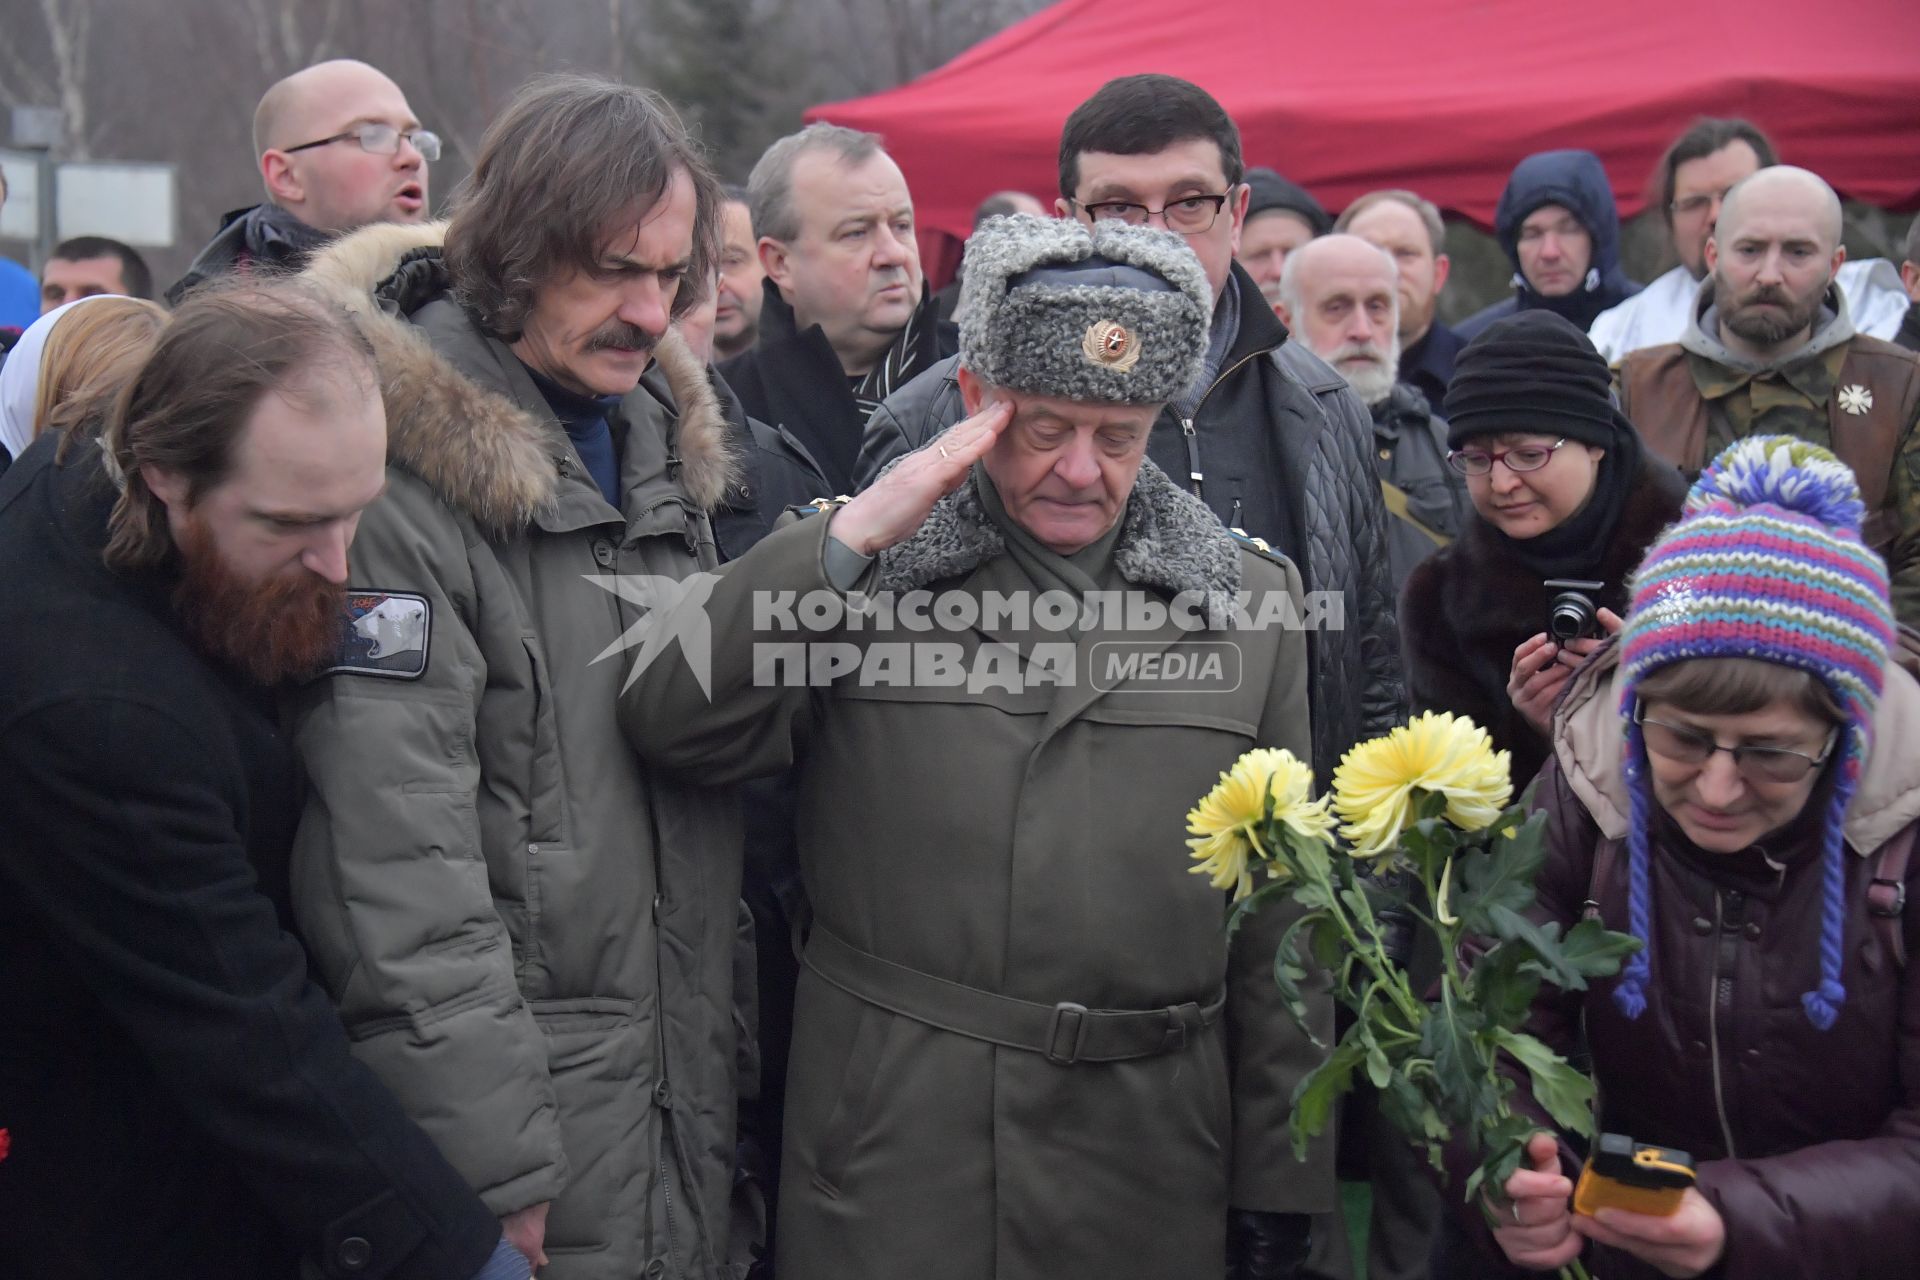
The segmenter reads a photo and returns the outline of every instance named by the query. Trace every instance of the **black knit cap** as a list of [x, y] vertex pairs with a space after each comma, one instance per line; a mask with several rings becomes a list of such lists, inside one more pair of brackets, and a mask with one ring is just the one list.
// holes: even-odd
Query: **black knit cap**
[[1612, 399], [1609, 366], [1580, 328], [1553, 312], [1534, 308], [1500, 319], [1487, 327], [1460, 351], [1444, 402], [1449, 447], [1456, 450], [1471, 438], [1511, 433], [1553, 435], [1601, 447], [1613, 445], [1622, 430], [1631, 430]]
[[1269, 168], [1253, 168], [1246, 172], [1244, 179], [1250, 190], [1246, 219], [1268, 211], [1279, 210], [1294, 214], [1310, 227], [1315, 237], [1326, 235], [1332, 230], [1332, 219], [1325, 209], [1308, 191]]

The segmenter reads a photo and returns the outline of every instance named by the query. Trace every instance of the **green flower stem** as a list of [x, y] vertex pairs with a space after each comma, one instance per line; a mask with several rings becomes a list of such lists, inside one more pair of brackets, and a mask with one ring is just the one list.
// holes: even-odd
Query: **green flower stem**
[[1328, 894], [1333, 904], [1329, 915], [1336, 923], [1355, 954], [1368, 967], [1379, 984], [1390, 992], [1396, 1007], [1412, 1025], [1418, 1025], [1422, 1012], [1419, 1002], [1415, 1000], [1406, 985], [1404, 974], [1384, 957], [1377, 932], [1371, 930], [1366, 944], [1362, 943], [1349, 917], [1348, 910], [1336, 887]]

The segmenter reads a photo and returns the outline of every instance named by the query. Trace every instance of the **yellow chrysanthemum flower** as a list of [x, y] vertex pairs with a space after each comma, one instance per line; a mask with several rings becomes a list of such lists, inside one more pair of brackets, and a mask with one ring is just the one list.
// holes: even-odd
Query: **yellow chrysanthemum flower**
[[1253, 884], [1251, 861], [1255, 853], [1269, 862], [1269, 875], [1278, 877], [1282, 870], [1271, 862], [1271, 853], [1261, 845], [1258, 833], [1269, 792], [1273, 795], [1274, 819], [1299, 836], [1329, 841], [1335, 821], [1324, 800], [1311, 800], [1312, 776], [1310, 769], [1286, 750], [1262, 748], [1245, 753], [1188, 815], [1188, 830], [1195, 838], [1186, 841], [1197, 864], [1190, 873], [1209, 875], [1215, 889], [1233, 888], [1236, 901], [1250, 894]]
[[1355, 857], [1372, 857], [1392, 849], [1409, 823], [1415, 791], [1439, 793], [1447, 796], [1446, 820], [1464, 831], [1480, 830], [1494, 823], [1512, 796], [1508, 752], [1494, 752], [1486, 732], [1466, 718], [1446, 713], [1425, 713], [1383, 737], [1353, 747], [1334, 772], [1333, 807], [1343, 821], [1339, 834], [1350, 842]]

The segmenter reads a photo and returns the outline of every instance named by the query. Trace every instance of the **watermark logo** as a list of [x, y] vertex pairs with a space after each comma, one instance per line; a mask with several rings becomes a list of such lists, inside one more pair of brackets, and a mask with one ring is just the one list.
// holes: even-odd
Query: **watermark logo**
[[652, 575], [584, 575], [586, 580], [647, 611], [591, 661], [591, 665], [638, 646], [639, 650], [622, 686], [624, 693], [673, 641], [678, 639], [690, 671], [706, 697], [711, 701], [712, 625], [705, 607], [720, 576], [709, 572], [697, 572], [682, 579]]
[[[1146, 591], [909, 592], [842, 595], [834, 591], [761, 590], [750, 596], [751, 678], [754, 687], [823, 687], [850, 680], [864, 687], [963, 688], [974, 694], [993, 688], [1015, 692], [1043, 685], [1168, 692], [1232, 692], [1243, 683], [1245, 654], [1232, 635], [1267, 630], [1337, 630], [1344, 627], [1344, 603], [1338, 592], [1242, 592], [1230, 599], [1188, 591], [1167, 599]], [[645, 575], [586, 575], [586, 580], [644, 611], [641, 616], [592, 660], [596, 663], [635, 649], [623, 693], [676, 641], [703, 695], [712, 700], [714, 627], [707, 607], [720, 576], [702, 571], [683, 579]], [[1095, 641], [1083, 651], [1080, 637], [1089, 633]]]

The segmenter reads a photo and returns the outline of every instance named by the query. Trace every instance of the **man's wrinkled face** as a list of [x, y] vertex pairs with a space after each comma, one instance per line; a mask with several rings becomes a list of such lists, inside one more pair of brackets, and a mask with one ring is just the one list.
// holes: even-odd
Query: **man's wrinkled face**
[[749, 207], [743, 202], [729, 200], [724, 206], [724, 239], [717, 290], [713, 332], [717, 354], [723, 358], [747, 349], [755, 342], [763, 298], [762, 281], [764, 276], [752, 227]]
[[791, 198], [800, 233], [790, 245], [764, 237], [760, 244], [763, 265], [792, 307], [800, 328], [818, 324], [845, 363], [846, 353], [883, 351], [906, 326], [920, 300], [923, 282], [911, 196], [897, 164], [882, 152], [850, 166], [830, 149], [814, 148], [802, 152], [792, 163]]
[[1543, 297], [1569, 296], [1582, 286], [1593, 263], [1593, 245], [1590, 233], [1571, 211], [1560, 205], [1548, 204], [1537, 208], [1523, 220], [1517, 236], [1517, 250], [1522, 274], [1534, 292]]
[[1392, 254], [1398, 270], [1399, 321], [1398, 333], [1402, 346], [1410, 346], [1426, 335], [1433, 323], [1439, 293], [1444, 286], [1451, 265], [1446, 254], [1437, 254], [1424, 221], [1414, 209], [1397, 199], [1379, 199], [1349, 221], [1347, 231]]
[[236, 439], [231, 469], [223, 479], [196, 495], [183, 476], [149, 467], [141, 474], [165, 507], [182, 571], [174, 601], [184, 624], [211, 656], [236, 667], [264, 685], [315, 672], [337, 649], [343, 624], [349, 550], [361, 512], [384, 491], [387, 437], [384, 407], [367, 368], [311, 373], [309, 385], [263, 396]]
[[1740, 338], [1761, 348], [1780, 346], [1810, 331], [1819, 314], [1826, 293], [1845, 255], [1834, 242], [1825, 207], [1812, 192], [1784, 187], [1749, 194], [1738, 206], [1735, 221], [1723, 217], [1708, 245], [1707, 256], [1721, 323]]
[[128, 291], [123, 276], [123, 264], [117, 255], [77, 260], [50, 258], [43, 269], [41, 291], [41, 315], [46, 314], [65, 304], [85, 297], [101, 295], [123, 295]]
[[1746, 141], [1736, 140], [1710, 155], [1683, 162], [1674, 169], [1674, 195], [1668, 214], [1676, 255], [1696, 281], [1706, 275], [1705, 247], [1714, 229], [1726, 193], [1732, 186], [1760, 169], [1758, 156]]
[[676, 169], [664, 193], [637, 221], [613, 230], [602, 242], [596, 264], [591, 270], [573, 269], [538, 289], [520, 337], [511, 347], [524, 364], [572, 391], [591, 396], [623, 396], [634, 389], [649, 365], [654, 348], [669, 326], [673, 305], [690, 266], [698, 200], [690, 175]]
[[[1200, 261], [1214, 297], [1218, 298], [1228, 281], [1234, 256], [1239, 249], [1249, 191], [1244, 183], [1228, 186], [1218, 144], [1209, 138], [1193, 138], [1174, 143], [1161, 151], [1137, 156], [1085, 151], [1078, 156], [1078, 189], [1072, 194], [1073, 204], [1062, 199], [1056, 208], [1061, 217], [1075, 217], [1090, 225], [1086, 204], [1125, 201], [1157, 210], [1189, 197], [1226, 194], [1226, 202], [1208, 230], [1183, 237]], [[1163, 215], [1153, 215], [1148, 222], [1157, 227], [1166, 228]]]
[[1287, 210], [1269, 209], [1247, 218], [1242, 231], [1237, 259], [1254, 280], [1269, 303], [1277, 307], [1280, 301], [1279, 284], [1285, 261], [1288, 255], [1314, 238], [1313, 229], [1304, 219]]
[[982, 461], [1008, 515], [1045, 547], [1067, 556], [1099, 540], [1122, 515], [1136, 479], [1159, 407], [1073, 401], [989, 386], [963, 367], [958, 375], [968, 414], [1001, 400], [1013, 404], [1014, 417]]
[[1396, 288], [1393, 269], [1380, 250], [1347, 234], [1321, 240], [1294, 263], [1297, 305], [1284, 313], [1289, 328], [1348, 381], [1362, 402], [1372, 406], [1386, 399], [1397, 378], [1399, 351]]
[[[303, 222], [323, 231], [342, 232], [376, 222], [421, 222], [428, 214], [428, 163], [404, 135], [391, 155], [370, 154], [352, 137], [288, 154], [284, 158], [300, 198], [294, 210]], [[340, 134], [368, 123], [389, 125], [405, 135], [422, 127], [396, 84], [368, 68], [350, 68], [338, 73], [334, 87], [318, 86], [298, 114], [288, 121], [276, 146], [291, 147]]]

